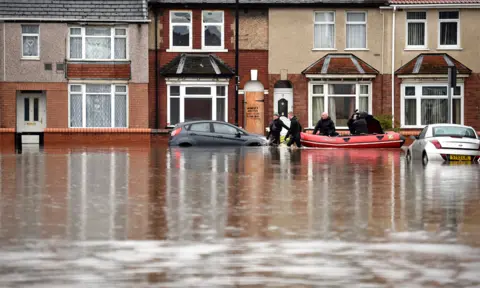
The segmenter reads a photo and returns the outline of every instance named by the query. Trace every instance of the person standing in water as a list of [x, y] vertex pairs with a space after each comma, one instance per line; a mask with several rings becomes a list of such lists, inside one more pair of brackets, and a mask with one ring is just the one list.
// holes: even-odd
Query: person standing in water
[[291, 122], [290, 124], [290, 128], [285, 138], [289, 138], [287, 145], [289, 148], [294, 142], [299, 149], [301, 146], [301, 137], [300, 133], [302, 132], [302, 127], [299, 122], [297, 118], [293, 113], [291, 110], [288, 114], [288, 118], [289, 118]]
[[280, 134], [282, 130], [282, 128], [289, 130], [289, 127], [285, 125], [283, 121], [279, 118], [279, 114], [275, 113], [273, 117], [274, 118], [270, 123], [269, 127], [269, 131], [267, 135], [267, 139], [269, 139], [271, 135], [272, 137], [272, 144], [279, 145], [280, 143]]

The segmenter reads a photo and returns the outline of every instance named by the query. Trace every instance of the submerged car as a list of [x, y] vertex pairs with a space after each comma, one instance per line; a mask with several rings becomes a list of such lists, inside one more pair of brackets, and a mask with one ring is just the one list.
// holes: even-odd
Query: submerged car
[[174, 128], [170, 135], [169, 141], [169, 145], [172, 146], [188, 147], [193, 146], [264, 146], [269, 144], [265, 136], [249, 133], [246, 131], [229, 123], [220, 121], [205, 120], [203, 121], [195, 121], [179, 123]]
[[418, 136], [411, 136], [414, 141], [408, 148], [406, 152], [406, 156], [407, 160], [416, 159], [421, 159], [424, 165], [431, 161], [444, 161], [449, 162], [454, 161], [471, 162], [478, 163], [480, 160], [480, 140], [476, 132], [472, 127], [468, 126], [453, 124], [432, 124], [425, 127]]

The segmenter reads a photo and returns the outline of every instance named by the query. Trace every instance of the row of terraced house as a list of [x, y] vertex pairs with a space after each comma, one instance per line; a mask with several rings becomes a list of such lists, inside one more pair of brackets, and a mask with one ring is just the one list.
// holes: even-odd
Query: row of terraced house
[[[0, 1], [0, 144], [13, 143], [22, 135], [24, 141], [51, 143], [121, 142], [143, 142], [183, 121], [198, 119], [222, 120], [237, 124], [250, 131], [262, 133], [275, 112], [284, 115], [292, 109], [306, 129], [312, 128], [323, 111], [328, 111], [339, 129], [346, 129], [346, 121], [356, 108], [377, 115], [389, 115], [395, 118], [394, 126], [399, 127], [406, 133], [416, 133], [427, 124], [448, 121], [447, 71], [449, 66], [455, 66], [457, 71], [457, 86], [452, 90], [452, 122], [473, 126], [480, 131], [480, 33], [477, 28], [480, 0], [336, 0], [239, 0], [238, 47], [235, 47], [235, 1], [167, 0], [40, 0], [24, 1]], [[238, 84], [238, 100], [236, 104], [235, 57], [236, 48], [239, 55]]]

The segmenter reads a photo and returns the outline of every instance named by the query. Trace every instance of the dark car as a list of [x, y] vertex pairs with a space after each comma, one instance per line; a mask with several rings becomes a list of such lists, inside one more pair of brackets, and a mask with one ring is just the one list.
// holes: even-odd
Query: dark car
[[202, 121], [195, 121], [180, 123], [176, 125], [170, 135], [169, 142], [169, 146], [181, 146], [185, 147], [194, 146], [264, 146], [268, 144], [266, 137], [256, 134], [251, 134], [240, 128], [228, 123], [220, 121], [210, 121], [204, 120]]

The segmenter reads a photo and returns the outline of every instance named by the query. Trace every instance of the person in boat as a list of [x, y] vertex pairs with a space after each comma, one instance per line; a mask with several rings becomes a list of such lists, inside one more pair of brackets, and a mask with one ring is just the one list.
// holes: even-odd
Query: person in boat
[[366, 119], [368, 115], [369, 114], [365, 112], [361, 112], [359, 113], [356, 109], [356, 113], [352, 115], [351, 119], [349, 120], [347, 124], [352, 135], [365, 135], [369, 133], [368, 128], [368, 124]]
[[297, 118], [294, 114], [292, 110], [288, 113], [288, 117], [290, 120], [290, 128], [286, 135], [285, 139], [289, 138], [289, 142], [288, 140], [287, 145], [289, 148], [294, 142], [299, 149], [301, 146], [301, 137], [300, 133], [302, 132], [302, 127], [299, 122]]
[[273, 117], [273, 119], [270, 123], [269, 127], [269, 131], [267, 135], [267, 139], [270, 139], [270, 135], [271, 137], [271, 144], [278, 145], [280, 144], [280, 134], [282, 130], [282, 128], [289, 130], [290, 128], [284, 124], [284, 122], [279, 118], [279, 114], [275, 113]]
[[317, 123], [314, 129], [313, 134], [316, 135], [319, 131], [320, 135], [327, 136], [337, 136], [339, 135], [336, 131], [334, 122], [332, 121], [327, 112], [323, 112], [320, 119]]

